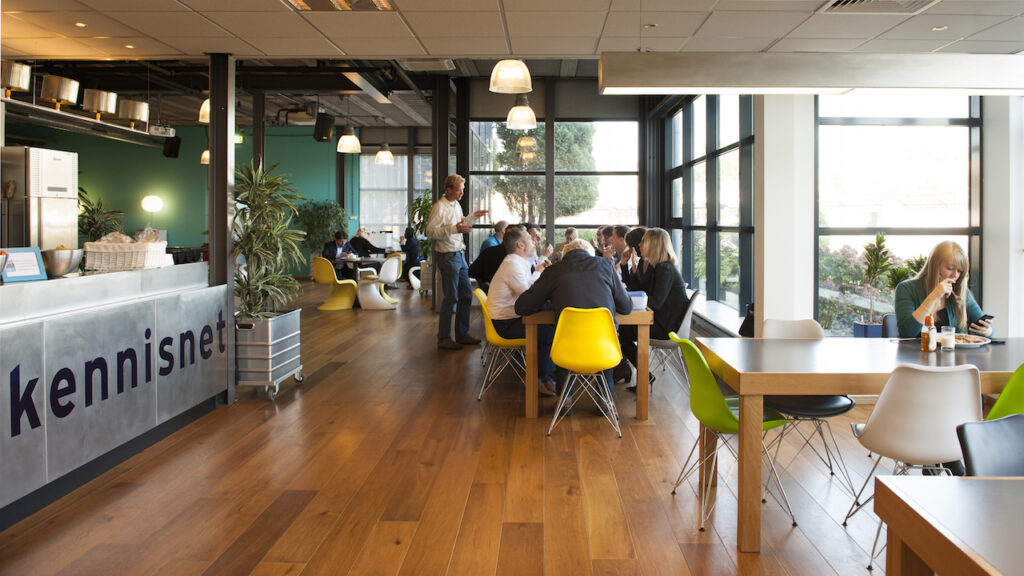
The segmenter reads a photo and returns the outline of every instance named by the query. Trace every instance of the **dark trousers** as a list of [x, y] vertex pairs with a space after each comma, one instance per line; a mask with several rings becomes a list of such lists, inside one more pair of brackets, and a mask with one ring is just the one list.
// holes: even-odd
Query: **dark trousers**
[[[538, 376], [541, 380], [555, 372], [555, 366], [550, 357], [551, 344], [554, 333], [554, 325], [537, 325], [538, 337]], [[500, 320], [498, 319], [492, 320], [496, 332], [502, 337], [508, 339], [514, 339], [525, 338], [525, 327], [520, 316], [516, 318]]]

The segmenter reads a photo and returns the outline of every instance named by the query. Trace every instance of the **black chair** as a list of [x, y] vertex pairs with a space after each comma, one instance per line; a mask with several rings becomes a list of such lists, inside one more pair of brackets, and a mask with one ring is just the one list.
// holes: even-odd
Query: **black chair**
[[1015, 414], [994, 420], [965, 423], [957, 426], [957, 433], [966, 466], [966, 476], [1024, 476], [1024, 414]]
[[896, 338], [900, 337], [898, 324], [896, 315], [891, 313], [883, 315], [882, 320], [882, 334], [883, 338]]

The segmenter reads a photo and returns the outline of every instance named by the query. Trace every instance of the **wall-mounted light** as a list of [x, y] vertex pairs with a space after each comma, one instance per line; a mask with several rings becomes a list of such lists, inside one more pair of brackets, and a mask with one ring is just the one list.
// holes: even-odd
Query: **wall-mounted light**
[[201, 156], [200, 163], [204, 165], [208, 165], [210, 162], [210, 153], [209, 149], [205, 149], [202, 153]]
[[375, 164], [380, 165], [394, 165], [394, 157], [390, 149], [389, 144], [385, 143], [381, 145], [381, 146], [375, 157]]
[[203, 101], [203, 102], [200, 108], [198, 118], [198, 122], [205, 124], [209, 124], [210, 120], [210, 99], [208, 98]]
[[507, 128], [515, 130], [529, 130], [537, 128], [537, 121], [534, 111], [530, 108], [526, 94], [520, 94], [516, 96], [515, 106], [510, 109], [507, 118]]
[[150, 226], [152, 229], [153, 223], [153, 214], [161, 210], [163, 206], [163, 202], [160, 197], [153, 195], [146, 195], [141, 202], [142, 209], [150, 214]]
[[342, 153], [352, 153], [357, 154], [361, 152], [361, 145], [353, 130], [352, 126], [347, 125], [342, 128], [342, 135], [338, 142], [337, 152]]
[[532, 78], [526, 65], [522, 60], [506, 59], [498, 62], [494, 67], [491, 74], [489, 90], [496, 93], [515, 94], [527, 93], [532, 91]]

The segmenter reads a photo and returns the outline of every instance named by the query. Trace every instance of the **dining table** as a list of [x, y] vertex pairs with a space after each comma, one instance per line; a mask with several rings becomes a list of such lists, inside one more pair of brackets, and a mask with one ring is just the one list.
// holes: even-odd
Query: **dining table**
[[[637, 325], [637, 345], [636, 390], [637, 394], [636, 407], [636, 420], [646, 420], [648, 416], [649, 392], [649, 330], [653, 322], [653, 312], [649, 309], [634, 310], [627, 314], [615, 314], [617, 325]], [[538, 331], [537, 326], [543, 324], [551, 325], [555, 323], [554, 313], [550, 310], [544, 310], [523, 317], [526, 335], [525, 417], [530, 418], [538, 418]]]
[[[761, 464], [763, 399], [765, 395], [876, 395], [881, 392], [893, 370], [903, 364], [942, 366], [975, 365], [980, 373], [982, 393], [999, 393], [1024, 359], [1024, 338], [1008, 338], [1001, 344], [988, 344], [974, 348], [959, 347], [951, 351], [921, 352], [920, 341], [878, 338], [847, 338], [835, 337], [818, 340], [695, 337], [694, 343], [702, 353], [712, 371], [738, 395], [739, 428], [738, 466], [737, 547], [742, 552], [759, 552], [761, 541]], [[712, 474], [710, 469], [701, 472]]]

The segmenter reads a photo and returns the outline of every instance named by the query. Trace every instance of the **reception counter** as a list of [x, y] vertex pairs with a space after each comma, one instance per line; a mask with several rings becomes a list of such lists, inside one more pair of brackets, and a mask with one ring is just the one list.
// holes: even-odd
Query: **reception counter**
[[19, 501], [61, 479], [80, 473], [83, 467], [202, 404], [227, 389], [227, 361], [234, 356], [227, 348], [233, 324], [227, 313], [228, 286], [208, 286], [208, 264], [201, 262], [156, 269], [110, 273], [0, 286], [0, 428], [0, 527], [7, 525]]

